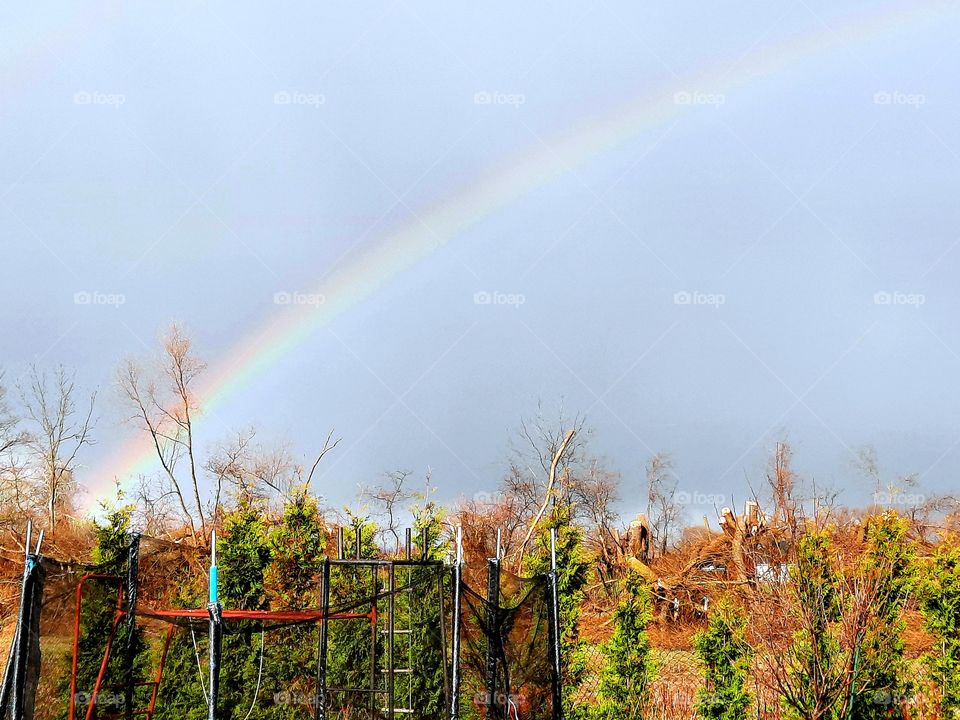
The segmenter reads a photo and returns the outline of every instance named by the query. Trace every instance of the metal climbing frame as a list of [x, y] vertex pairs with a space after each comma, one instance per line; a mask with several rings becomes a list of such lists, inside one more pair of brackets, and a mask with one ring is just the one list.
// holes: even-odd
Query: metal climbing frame
[[[333, 693], [341, 696], [358, 695], [366, 697], [364, 704], [369, 718], [385, 718], [389, 720], [414, 714], [413, 699], [413, 677], [416, 671], [414, 653], [415, 615], [416, 597], [418, 570], [432, 572], [431, 584], [435, 579], [439, 606], [444, 692], [449, 709], [456, 705], [451, 691], [450, 668], [456, 673], [456, 647], [452, 664], [447, 649], [446, 608], [444, 602], [444, 575], [448, 568], [442, 561], [428, 559], [429, 538], [425, 532], [420, 539], [420, 557], [414, 559], [411, 532], [407, 529], [404, 559], [385, 560], [361, 557], [361, 536], [356, 532], [354, 558], [345, 558], [345, 536], [341, 527], [338, 545], [338, 559], [324, 559], [322, 575], [320, 632], [318, 646], [317, 695], [315, 720], [325, 720], [332, 716], [330, 698]], [[334, 567], [350, 570], [365, 578], [369, 577], [370, 596], [358, 602], [363, 607], [369, 605], [370, 638], [368, 683], [364, 686], [336, 686], [329, 683], [329, 634], [327, 618], [331, 610], [331, 571]], [[404, 678], [398, 687], [398, 678]]]
[[[119, 576], [104, 574], [86, 574], [79, 580], [76, 590], [76, 608], [74, 622], [74, 636], [68, 720], [77, 720], [76, 710], [81, 616], [83, 604], [83, 592], [88, 582], [95, 580], [117, 584], [116, 601], [111, 627], [94, 685], [88, 697], [84, 719], [119, 717], [129, 718], [142, 715], [148, 720], [153, 717], [164, 668], [175, 626], [170, 624], [165, 635], [156, 673], [152, 680], [136, 682], [133, 678], [133, 656], [131, 648], [134, 635], [132, 631], [127, 632], [127, 643], [124, 649], [124, 678], [121, 684], [112, 686], [102, 684], [114, 650], [113, 646], [121, 622], [125, 619], [131, 629], [136, 619], [134, 609], [136, 593], [136, 578], [134, 569], [133, 584], [130, 583], [130, 573], [126, 584]], [[115, 716], [103, 716], [95, 713], [100, 692], [123, 689], [125, 700], [125, 712]], [[150, 695], [147, 707], [137, 710], [133, 709], [133, 692], [135, 687], [150, 687]], [[128, 600], [124, 605], [125, 590]]]
[[[345, 557], [342, 531], [338, 558], [324, 558], [320, 586], [320, 608], [292, 611], [222, 609], [216, 597], [216, 560], [211, 556], [211, 597], [215, 600], [203, 609], [155, 609], [137, 601], [139, 560], [137, 536], [132, 537], [124, 573], [104, 574], [105, 566], [91, 569], [77, 584], [69, 720], [106, 720], [97, 705], [97, 695], [108, 690], [122, 692], [123, 707], [114, 718], [154, 717], [171, 637], [180, 625], [194, 626], [209, 619], [211, 630], [207, 717], [218, 718], [217, 684], [222, 650], [214, 635], [233, 622], [313, 625], [317, 629], [316, 678], [313, 714], [316, 720], [330, 720], [340, 709], [330, 694], [352, 695], [361, 701], [348, 703], [351, 719], [398, 720], [430, 714], [430, 718], [459, 720], [462, 690], [476, 691], [486, 685], [488, 703], [500, 692], [508, 697], [512, 688], [497, 664], [506, 661], [498, 618], [513, 609], [500, 607], [499, 557], [490, 562], [486, 597], [470, 589], [463, 580], [463, 554], [459, 530], [456, 561], [450, 565], [428, 558], [429, 538], [421, 537], [416, 558], [408, 530], [405, 552], [400, 559], [362, 559], [359, 535], [354, 558]], [[31, 642], [39, 648], [39, 631], [30, 629], [40, 616], [39, 602], [43, 595], [39, 548], [31, 554], [29, 540], [20, 616], [0, 697], [0, 706], [13, 708], [12, 719], [22, 720], [24, 699], [31, 699], [31, 678], [39, 673], [39, 653], [29, 653]], [[104, 614], [103, 655], [97, 647], [95, 665], [84, 681], [92, 691], [77, 686], [84, 590], [94, 583], [99, 583], [98, 605]], [[542, 587], [547, 588], [552, 698], [551, 720], [559, 720], [561, 708], [557, 571], [555, 559]], [[140, 617], [168, 623], [160, 648], [158, 666], [145, 678], [133, 673], [135, 622]], [[368, 667], [343, 673], [342, 654], [332, 667], [330, 620], [361, 622], [362, 631], [334, 632], [333, 642], [347, 638]], [[465, 638], [472, 658], [484, 643], [488, 666], [461, 678], [460, 652]], [[332, 570], [344, 571], [361, 582], [352, 584], [351, 597], [331, 598], [338, 585], [330, 582]], [[494, 705], [488, 719], [507, 716], [506, 708]], [[465, 607], [467, 597], [480, 602], [472, 611]], [[88, 706], [77, 709], [77, 697], [88, 697]], [[430, 707], [422, 706], [425, 685]], [[430, 661], [422, 650], [429, 647]], [[134, 700], [146, 707], [134, 707]]]

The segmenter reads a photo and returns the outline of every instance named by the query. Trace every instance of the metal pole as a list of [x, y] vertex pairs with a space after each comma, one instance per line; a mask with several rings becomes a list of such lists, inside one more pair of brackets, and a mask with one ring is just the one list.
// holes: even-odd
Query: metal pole
[[551, 569], [548, 575], [548, 587], [550, 608], [549, 623], [549, 638], [551, 649], [551, 681], [553, 711], [551, 716], [555, 720], [562, 720], [563, 715], [562, 700], [562, 673], [560, 643], [561, 630], [560, 625], [558, 578], [556, 556], [556, 530], [551, 528]]
[[218, 571], [216, 561], [216, 533], [214, 529], [211, 534], [211, 564], [209, 570], [209, 602], [207, 607], [209, 616], [208, 640], [209, 677], [208, 720], [216, 720], [219, 691], [221, 648], [222, 650], [222, 607], [219, 602], [218, 589]]
[[395, 700], [394, 693], [395, 689], [394, 666], [395, 598], [396, 585], [395, 580], [395, 565], [391, 564], [388, 569], [388, 605], [387, 650], [387, 714], [389, 720], [393, 720], [395, 716]]
[[856, 643], [854, 653], [851, 683], [846, 716], [846, 720], [850, 720], [853, 716], [853, 707], [856, 697], [856, 679], [859, 663], [860, 647], [861, 637], [858, 635], [855, 640]]
[[556, 545], [556, 528], [551, 528], [550, 532], [551, 542], [551, 571], [556, 572], [557, 568]]
[[489, 720], [500, 717], [497, 707], [497, 659], [499, 654], [497, 645], [501, 642], [499, 623], [500, 571], [500, 558], [489, 558], [488, 563], [488, 575], [486, 621], [487, 646], [485, 676], [487, 713], [485, 717]]
[[126, 642], [124, 660], [124, 692], [125, 716], [127, 720], [132, 720], [134, 712], [133, 707], [134, 696], [136, 645], [136, 611], [138, 595], [140, 535], [133, 533], [130, 538], [127, 561], [126, 598]]
[[[376, 716], [377, 696], [377, 642], [378, 628], [377, 619], [378, 603], [377, 599], [378, 589], [378, 565], [371, 564], [371, 643], [370, 670], [370, 690], [369, 695], [370, 719], [375, 720]], [[358, 528], [357, 535], [359, 544], [360, 529]]]
[[317, 676], [315, 696], [315, 720], [326, 720], [326, 715], [327, 654], [328, 634], [328, 622], [330, 595], [330, 569], [331, 565], [329, 557], [325, 557], [323, 562], [322, 573], [321, 604], [322, 613], [319, 630]]
[[462, 527], [457, 527], [457, 537], [456, 560], [453, 569], [452, 663], [452, 672], [450, 706], [450, 720], [459, 720], [460, 670], [461, 610], [461, 596], [462, 568], [463, 557], [462, 550]]
[[6, 708], [8, 703], [11, 692], [13, 676], [13, 670], [18, 640], [18, 629], [15, 628], [9, 649], [8, 656], [5, 668], [2, 687], [0, 687], [0, 711]]
[[4, 691], [10, 695], [10, 717], [16, 720], [20, 720], [23, 714], [25, 705], [26, 667], [29, 648], [31, 618], [33, 605], [34, 569], [38, 558], [30, 554], [30, 547], [32, 539], [32, 523], [28, 522], [25, 546], [25, 561], [22, 579], [21, 598], [17, 626], [13, 643], [15, 650], [12, 654], [12, 664], [9, 670], [9, 688], [5, 686]]
[[412, 557], [412, 532], [411, 528], [406, 528], [405, 533], [405, 560], [410, 561]]
[[219, 603], [212, 603], [208, 605], [209, 621], [209, 646], [208, 650], [209, 678], [208, 720], [217, 720], [217, 707], [219, 695], [220, 664], [222, 645], [222, 608]]
[[14, 677], [16, 673], [16, 663], [19, 653], [20, 617], [23, 613], [27, 572], [30, 560], [30, 547], [32, 540], [32, 522], [28, 520], [26, 529], [25, 540], [24, 573], [22, 578], [21, 599], [21, 604], [18, 616], [18, 622], [12, 638], [4, 673], [3, 684], [0, 688], [0, 710], [6, 710], [14, 685]]

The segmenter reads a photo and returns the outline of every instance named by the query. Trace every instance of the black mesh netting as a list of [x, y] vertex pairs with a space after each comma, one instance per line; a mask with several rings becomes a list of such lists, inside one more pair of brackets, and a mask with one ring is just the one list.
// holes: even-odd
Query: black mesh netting
[[[322, 698], [327, 718], [404, 718], [440, 720], [449, 713], [451, 600], [452, 588], [449, 570], [439, 563], [333, 563], [330, 568], [326, 653], [320, 654], [323, 598], [319, 572], [315, 593], [294, 603], [267, 593], [241, 605], [223, 608], [218, 717], [227, 720], [315, 718]], [[26, 696], [37, 700], [22, 717], [39, 720], [136, 718], [189, 720], [206, 718], [209, 686], [206, 558], [193, 548], [143, 537], [131, 575], [125, 548], [113, 561], [98, 564], [37, 562], [35, 590], [36, 610], [28, 630], [30, 636]], [[320, 659], [325, 656], [326, 693], [317, 692]], [[132, 579], [135, 597], [125, 591]]]
[[523, 578], [500, 571], [499, 600], [494, 603], [466, 585], [462, 586], [463, 619], [461, 661], [462, 681], [460, 699], [462, 718], [493, 718], [511, 720], [552, 720], [554, 713], [552, 694], [553, 677], [550, 650], [550, 602], [549, 585], [546, 577]]
[[[455, 670], [453, 658], [454, 584], [451, 569], [438, 562], [330, 561], [327, 597], [322, 590], [322, 565], [309, 594], [294, 601], [267, 591], [222, 609], [218, 717], [224, 720], [279, 720], [303, 718], [440, 720], [449, 717]], [[27, 643], [5, 642], [25, 649], [25, 672], [20, 675], [26, 720], [85, 720], [134, 717], [150, 720], [203, 720], [210, 692], [206, 554], [186, 545], [143, 537], [130, 553], [125, 540], [118, 542], [111, 560], [97, 564], [58, 562], [37, 558], [32, 573], [33, 600], [26, 614]], [[459, 705], [461, 718], [553, 719], [548, 584], [546, 577], [526, 579], [503, 573], [490, 603], [486, 594], [461, 582]], [[5, 681], [0, 718], [9, 718], [10, 682]]]
[[[25, 647], [29, 659], [25, 675], [23, 718], [47, 719], [124, 717], [128, 707], [133, 711], [147, 708], [152, 698], [155, 660], [160, 658], [166, 635], [166, 623], [154, 623], [137, 615], [133, 626], [127, 620], [128, 599], [122, 590], [127, 581], [127, 551], [125, 543], [113, 559], [100, 563], [63, 562], [44, 558], [34, 558], [38, 580], [32, 587], [34, 612], [30, 613], [29, 637]], [[174, 598], [185, 591], [185, 580], [192, 576], [191, 566], [200, 567], [196, 551], [176, 544], [144, 538], [137, 569], [150, 580], [140, 585], [139, 601]], [[5, 692], [6, 703], [0, 716], [9, 718], [11, 700]], [[100, 691], [94, 699], [92, 690], [100, 677]], [[18, 643], [11, 637], [11, 656]], [[8, 669], [4, 676], [6, 683], [12, 676]]]
[[6, 649], [8, 653], [0, 693], [0, 718], [30, 717], [34, 716], [36, 693], [39, 682], [40, 652], [40, 621], [46, 572], [42, 565], [33, 558], [28, 558], [21, 587], [23, 601], [16, 614], [17, 618], [13, 634]]

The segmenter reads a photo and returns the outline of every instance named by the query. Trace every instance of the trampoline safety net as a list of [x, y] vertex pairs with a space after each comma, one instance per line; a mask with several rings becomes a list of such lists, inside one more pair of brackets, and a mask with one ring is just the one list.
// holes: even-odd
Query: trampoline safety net
[[485, 718], [509, 720], [549, 720], [559, 716], [554, 709], [554, 677], [551, 659], [551, 589], [548, 576], [522, 578], [502, 571], [496, 561], [488, 562], [488, 586], [484, 595], [462, 584], [462, 611], [463, 615], [461, 669], [463, 677], [460, 696], [461, 717], [473, 719]]
[[201, 720], [209, 717], [209, 699], [215, 691], [217, 720], [395, 720], [443, 720], [468, 719], [553, 720], [555, 688], [551, 660], [550, 577], [518, 578], [491, 566], [488, 587], [478, 591], [462, 581], [460, 570], [437, 561], [321, 558], [309, 592], [295, 599], [266, 594], [213, 608], [218, 622], [218, 686], [211, 688], [211, 609], [206, 602], [206, 558], [195, 548], [144, 537], [135, 539], [111, 560], [98, 564], [69, 564], [31, 555], [24, 577], [25, 599], [13, 637], [5, 637], [7, 652], [0, 707], [1, 720], [106, 720], [115, 718], [155, 720]]

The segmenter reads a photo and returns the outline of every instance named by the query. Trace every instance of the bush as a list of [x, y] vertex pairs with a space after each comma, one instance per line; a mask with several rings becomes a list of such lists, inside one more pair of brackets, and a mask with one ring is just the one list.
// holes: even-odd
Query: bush
[[904, 656], [906, 623], [903, 617], [904, 606], [913, 589], [914, 581], [913, 570], [914, 548], [906, 539], [908, 525], [895, 513], [889, 512], [869, 520], [866, 532], [866, 546], [859, 568], [860, 577], [874, 588], [875, 599], [863, 633], [857, 667], [852, 715], [863, 720], [880, 720], [889, 716], [890, 705], [899, 705], [899, 699], [911, 694], [910, 666]]
[[960, 716], [960, 545], [955, 542], [938, 550], [927, 570], [920, 585], [921, 609], [924, 617], [926, 629], [936, 638], [936, 649], [926, 658], [932, 679], [940, 691], [940, 710], [944, 718]]
[[746, 688], [752, 652], [745, 635], [747, 619], [734, 602], [724, 598], [710, 617], [707, 629], [697, 634], [694, 639], [695, 650], [704, 667], [705, 686], [698, 691], [696, 702], [697, 717], [715, 720], [739, 720], [745, 717], [752, 698]]
[[570, 506], [559, 502], [554, 508], [547, 522], [538, 536], [536, 552], [528, 567], [532, 574], [544, 574], [550, 571], [551, 555], [550, 529], [556, 531], [557, 585], [559, 600], [560, 656], [563, 717], [572, 720], [584, 716], [585, 711], [574, 703], [574, 699], [583, 680], [586, 667], [583, 641], [580, 634], [580, 618], [585, 597], [585, 589], [591, 575], [591, 565], [583, 545], [583, 531], [572, 522]]
[[649, 699], [649, 688], [654, 676], [654, 668], [650, 653], [650, 645], [646, 630], [653, 614], [648, 590], [639, 577], [632, 573], [626, 580], [625, 597], [614, 613], [614, 632], [611, 638], [604, 646], [605, 665], [600, 677], [599, 701], [593, 714], [596, 720], [640, 720]]

